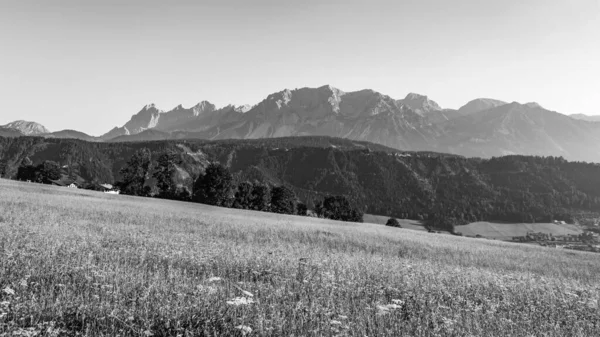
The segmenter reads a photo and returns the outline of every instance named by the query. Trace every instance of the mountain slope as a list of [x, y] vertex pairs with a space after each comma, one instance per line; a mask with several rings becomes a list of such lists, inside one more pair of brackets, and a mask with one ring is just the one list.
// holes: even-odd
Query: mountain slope
[[575, 119], [588, 121], [593, 122], [599, 122], [600, 120], [600, 115], [594, 115], [576, 114], [571, 114], [570, 117]]
[[163, 140], [167, 140], [171, 138], [171, 134], [169, 133], [153, 129], [148, 129], [138, 133], [131, 135], [126, 135], [120, 136], [110, 139], [110, 142], [127, 142], [148, 141]]

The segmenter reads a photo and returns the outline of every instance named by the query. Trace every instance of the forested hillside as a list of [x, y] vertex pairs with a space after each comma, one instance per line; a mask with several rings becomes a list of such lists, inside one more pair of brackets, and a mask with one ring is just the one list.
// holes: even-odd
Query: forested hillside
[[119, 172], [135, 151], [148, 147], [154, 161], [167, 150], [177, 153], [179, 164], [174, 178], [178, 184], [191, 190], [193, 182], [210, 162], [217, 161], [228, 167], [238, 181], [260, 181], [275, 185], [286, 184], [310, 207], [324, 195], [345, 195], [366, 212], [403, 218], [428, 219], [434, 226], [447, 228], [453, 225], [479, 220], [501, 220], [527, 222], [556, 220], [571, 220], [572, 216], [580, 212], [600, 212], [600, 166], [596, 164], [572, 162], [553, 157], [507, 156], [488, 160], [425, 152], [403, 152], [375, 144], [328, 137], [309, 137], [213, 141], [191, 140], [113, 143], [93, 143], [76, 140], [48, 139], [38, 137], [0, 138], [0, 173], [2, 177], [15, 178], [19, 167], [26, 157], [36, 166], [46, 160], [57, 161], [64, 170], [75, 171], [82, 181], [105, 183], [112, 183], [120, 179]]

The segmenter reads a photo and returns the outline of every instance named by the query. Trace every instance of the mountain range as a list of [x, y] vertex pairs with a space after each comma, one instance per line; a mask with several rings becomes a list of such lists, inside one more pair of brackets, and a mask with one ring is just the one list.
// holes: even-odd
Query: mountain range
[[445, 109], [426, 96], [412, 93], [399, 100], [369, 89], [351, 92], [345, 92], [329, 85], [316, 88], [287, 89], [270, 95], [253, 106], [227, 106], [220, 108], [205, 100], [192, 107], [186, 108], [180, 105], [168, 111], [161, 110], [153, 104], [146, 105], [125, 123], [96, 138], [74, 130], [51, 132], [35, 122], [18, 121], [0, 127], [0, 136], [37, 135], [56, 138], [74, 138], [90, 141], [108, 141], [112, 142], [178, 139], [249, 139], [300, 136], [329, 136], [376, 143], [402, 150], [446, 152], [471, 157], [490, 157], [514, 154], [562, 156], [570, 160], [600, 162], [600, 123], [594, 123], [600, 116], [568, 115], [550, 111], [535, 103], [510, 103], [488, 98], [474, 99], [458, 109]]

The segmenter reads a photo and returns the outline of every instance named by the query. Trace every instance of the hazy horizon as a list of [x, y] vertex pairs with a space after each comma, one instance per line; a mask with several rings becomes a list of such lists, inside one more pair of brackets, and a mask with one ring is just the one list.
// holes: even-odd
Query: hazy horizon
[[13, 2], [0, 0], [0, 43], [4, 48], [0, 55], [1, 125], [20, 119], [39, 122], [51, 130], [74, 129], [97, 136], [123, 124], [144, 105], [153, 103], [165, 111], [181, 104], [187, 108], [205, 99], [218, 106], [256, 104], [270, 94], [287, 88], [316, 87], [328, 84], [345, 91], [372, 89], [400, 100], [410, 92], [426, 95], [444, 108], [457, 108], [473, 99], [482, 97], [523, 103], [535, 101], [548, 109], [567, 114], [600, 114], [594, 101], [600, 87], [600, 44], [593, 41], [600, 41], [600, 0], [582, 0], [569, 3], [552, 3], [536, 0], [525, 3], [515, 0], [501, 2], [469, 0], [454, 1], [305, 1], [301, 3], [285, 1], [129, 1], [123, 5], [117, 1], [87, 2], [66, 0]]

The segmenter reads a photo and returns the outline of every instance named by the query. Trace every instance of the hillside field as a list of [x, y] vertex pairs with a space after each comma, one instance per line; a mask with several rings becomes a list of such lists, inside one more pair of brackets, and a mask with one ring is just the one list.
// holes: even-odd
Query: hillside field
[[0, 335], [8, 336], [358, 336], [600, 336], [600, 313], [597, 308], [600, 294], [600, 261], [597, 254], [391, 228], [374, 224], [345, 223], [312, 218], [218, 208], [198, 204], [97, 193], [0, 179]]
[[562, 225], [551, 223], [509, 223], [487, 222], [476, 222], [466, 225], [456, 227], [456, 231], [466, 236], [473, 236], [480, 235], [486, 238], [489, 238], [501, 240], [512, 240], [513, 237], [518, 236], [524, 236], [529, 232], [534, 232], [545, 233], [555, 235], [578, 235], [584, 232], [578, 226], [569, 224]]
[[[426, 231], [425, 227], [422, 221], [417, 220], [403, 219], [397, 219], [400, 224], [402, 228], [422, 231]], [[364, 214], [363, 219], [365, 223], [385, 225], [390, 218], [389, 216], [376, 215], [370, 214]]]

